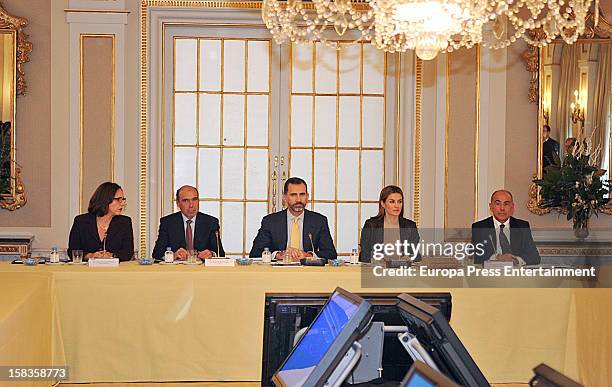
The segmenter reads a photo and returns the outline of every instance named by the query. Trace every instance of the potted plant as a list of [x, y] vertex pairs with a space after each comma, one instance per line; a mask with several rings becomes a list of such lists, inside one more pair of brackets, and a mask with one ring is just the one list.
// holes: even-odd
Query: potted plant
[[599, 159], [601, 148], [593, 150], [591, 138], [585, 139], [567, 138], [565, 145], [565, 155], [562, 161], [558, 156], [554, 158], [553, 163], [545, 168], [542, 178], [533, 180], [540, 188], [541, 201], [540, 206], [546, 208], [553, 208], [566, 215], [568, 221], [572, 220], [575, 237], [582, 239], [586, 238], [589, 234], [588, 225], [589, 219], [593, 214], [597, 216], [602, 207], [610, 201], [609, 194], [610, 181], [602, 178], [607, 171], [599, 167]]

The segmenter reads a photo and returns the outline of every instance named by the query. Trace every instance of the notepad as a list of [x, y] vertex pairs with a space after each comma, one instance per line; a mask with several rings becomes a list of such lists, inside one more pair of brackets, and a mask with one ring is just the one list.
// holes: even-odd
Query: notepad
[[88, 262], [89, 267], [118, 267], [119, 265], [119, 259], [117, 258], [98, 258], [94, 259], [90, 259]]

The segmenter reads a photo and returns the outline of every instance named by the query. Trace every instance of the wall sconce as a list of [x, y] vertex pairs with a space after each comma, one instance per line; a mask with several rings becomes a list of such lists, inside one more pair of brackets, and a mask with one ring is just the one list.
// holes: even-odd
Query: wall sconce
[[544, 101], [543, 100], [542, 112], [545, 126], [549, 124], [550, 110], [550, 109], [546, 100]]
[[585, 116], [584, 107], [581, 105], [578, 90], [574, 90], [575, 103], [570, 104], [571, 112], [571, 118], [573, 123], [576, 124], [580, 121], [581, 127], [584, 127], [585, 120]]

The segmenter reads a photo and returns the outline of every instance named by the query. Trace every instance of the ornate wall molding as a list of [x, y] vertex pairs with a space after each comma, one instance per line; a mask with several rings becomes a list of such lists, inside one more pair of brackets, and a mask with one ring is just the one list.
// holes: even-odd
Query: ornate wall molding
[[5, 9], [0, 4], [0, 28], [8, 28], [16, 31], [17, 35], [17, 86], [16, 84], [17, 95], [25, 95], [27, 88], [25, 77], [24, 64], [30, 60], [29, 55], [33, 48], [32, 43], [28, 40], [29, 36], [22, 31], [28, 24], [28, 19], [13, 16], [7, 13]]

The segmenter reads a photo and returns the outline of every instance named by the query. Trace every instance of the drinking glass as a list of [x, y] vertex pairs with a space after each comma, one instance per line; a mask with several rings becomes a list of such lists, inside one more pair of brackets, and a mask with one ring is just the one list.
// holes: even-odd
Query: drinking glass
[[81, 264], [83, 260], [83, 251], [81, 250], [72, 250], [71, 254], [72, 256], [72, 260], [74, 264]]

